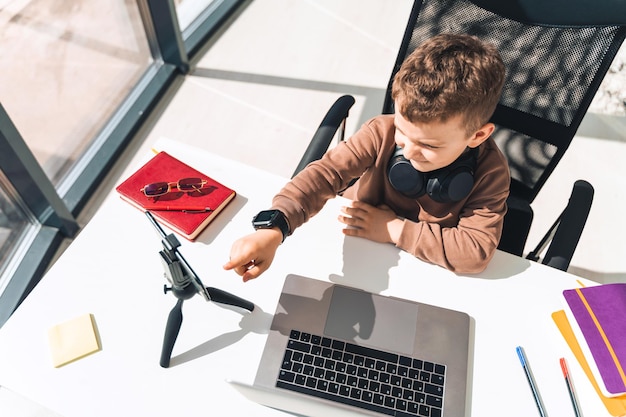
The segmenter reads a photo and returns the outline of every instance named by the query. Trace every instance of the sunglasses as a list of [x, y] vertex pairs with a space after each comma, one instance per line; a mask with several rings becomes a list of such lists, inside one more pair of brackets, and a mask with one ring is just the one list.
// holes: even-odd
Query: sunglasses
[[182, 192], [186, 192], [190, 194], [196, 193], [203, 194], [202, 189], [207, 182], [207, 181], [200, 178], [183, 178], [176, 182], [158, 182], [147, 184], [140, 190], [147, 197], [158, 197], [169, 193], [173, 190], [176, 189]]

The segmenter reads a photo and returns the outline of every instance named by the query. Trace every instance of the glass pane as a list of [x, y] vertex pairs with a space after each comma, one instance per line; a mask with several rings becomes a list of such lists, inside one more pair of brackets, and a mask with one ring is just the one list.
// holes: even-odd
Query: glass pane
[[11, 271], [19, 262], [21, 257], [20, 252], [28, 246], [26, 240], [33, 235], [36, 227], [31, 218], [21, 206], [13, 199], [8, 194], [15, 195], [14, 193], [8, 193], [7, 190], [12, 189], [4, 177], [0, 172], [0, 295], [8, 281]]
[[178, 17], [179, 25], [181, 31], [185, 31], [198, 16], [204, 11], [210, 7], [213, 8], [217, 7], [223, 0], [175, 0], [176, 9], [176, 13]]
[[0, 65], [2, 69], [2, 81], [0, 85], [0, 100], [20, 133], [55, 186], [76, 160], [85, 150], [144, 72], [152, 60], [137, 3], [132, 1], [46, 0], [12, 1], [0, 9]]

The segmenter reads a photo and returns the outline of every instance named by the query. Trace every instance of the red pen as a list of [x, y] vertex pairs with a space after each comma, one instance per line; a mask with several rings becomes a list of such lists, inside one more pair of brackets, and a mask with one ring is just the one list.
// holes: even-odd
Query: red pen
[[576, 417], [580, 417], [581, 415], [579, 409], [578, 404], [569, 373], [569, 371], [566, 363], [565, 358], [561, 358], [560, 363], [565, 380], [570, 398], [574, 411]]
[[209, 207], [196, 207], [188, 206], [184, 207], [176, 206], [143, 206], [143, 209], [150, 211], [179, 211], [189, 213], [197, 213], [210, 212], [214, 210]]

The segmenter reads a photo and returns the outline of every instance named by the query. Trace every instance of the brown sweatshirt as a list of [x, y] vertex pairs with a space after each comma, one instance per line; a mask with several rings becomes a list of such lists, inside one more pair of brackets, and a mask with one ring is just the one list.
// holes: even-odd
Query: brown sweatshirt
[[292, 179], [273, 199], [273, 208], [281, 210], [287, 216], [291, 233], [323, 208], [325, 202], [344, 190], [352, 179], [359, 177], [358, 181], [344, 192], [343, 196], [352, 200], [359, 200], [375, 206], [386, 204], [400, 217], [404, 219], [404, 226], [397, 246], [420, 259], [439, 265], [458, 273], [476, 273], [483, 270], [495, 253], [501, 234], [510, 182], [510, 175], [506, 160], [491, 137], [480, 145], [474, 179], [474, 186], [468, 197], [458, 202], [448, 203], [435, 202], [426, 194], [415, 199], [407, 197], [394, 189], [387, 179], [386, 171], [389, 160], [395, 149], [393, 115], [381, 115], [370, 120], [348, 140], [328, 151], [321, 160], [313, 162]]

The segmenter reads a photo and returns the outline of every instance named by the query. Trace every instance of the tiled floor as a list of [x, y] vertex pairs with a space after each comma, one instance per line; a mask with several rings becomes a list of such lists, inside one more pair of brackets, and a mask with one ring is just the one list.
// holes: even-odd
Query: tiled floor
[[[362, 2], [358, 0], [311, 0], [295, 2], [288, 0], [258, 0], [250, 3], [221, 35], [207, 46], [191, 75], [184, 77], [138, 140], [144, 143], [133, 148], [144, 153], [157, 138], [167, 137], [198, 146], [286, 177], [290, 176], [315, 129], [331, 103], [342, 94], [352, 94], [357, 99], [347, 124], [347, 131], [352, 132], [362, 123], [379, 112], [382, 106], [382, 98], [412, 2], [408, 0], [395, 0], [392, 7], [385, 0]], [[626, 242], [621, 238], [626, 230], [626, 221], [620, 213], [626, 199], [623, 182], [626, 177], [626, 122], [624, 118], [589, 114], [572, 145], [534, 204], [536, 218], [529, 240], [528, 250], [532, 249], [565, 206], [574, 181], [581, 178], [592, 182], [596, 191], [592, 212], [569, 271], [602, 282], [626, 281]]]

